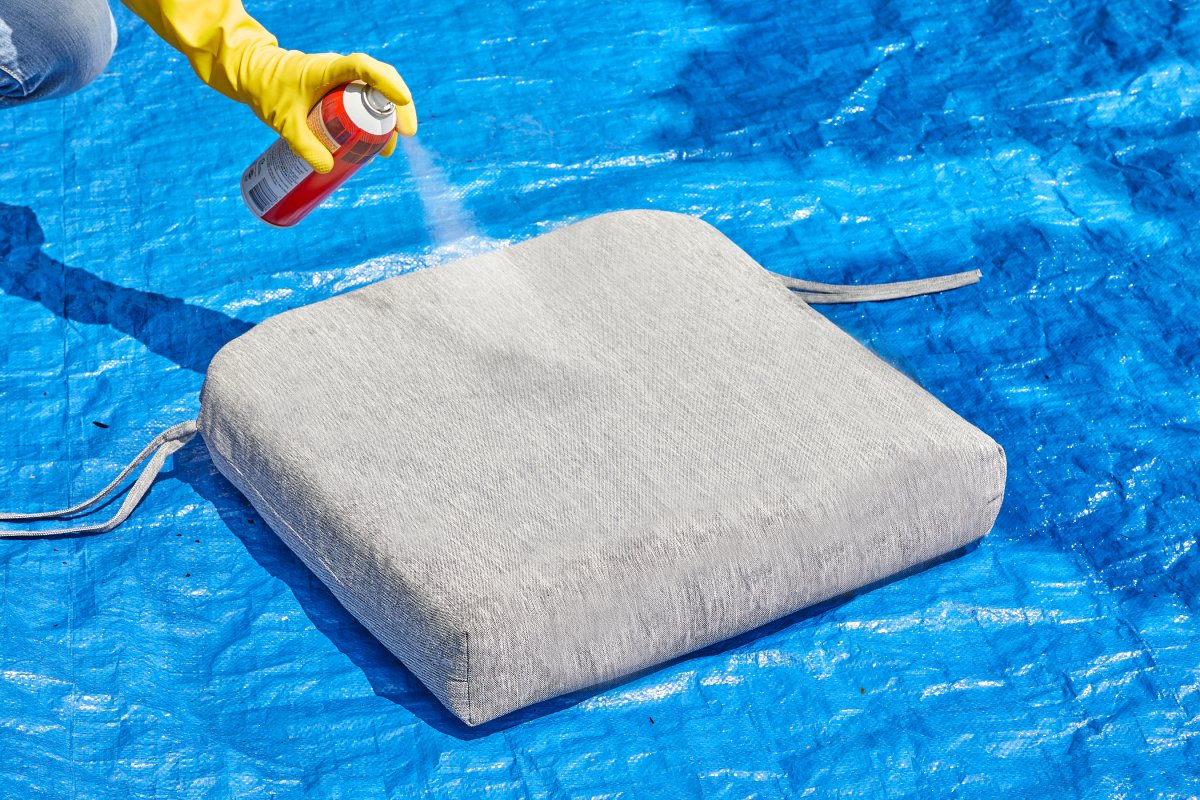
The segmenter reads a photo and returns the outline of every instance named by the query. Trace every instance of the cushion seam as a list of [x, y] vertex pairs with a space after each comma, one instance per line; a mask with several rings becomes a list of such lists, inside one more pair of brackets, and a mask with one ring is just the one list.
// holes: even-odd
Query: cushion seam
[[0, 72], [2, 72], [16, 82], [21, 92], [20, 98], [28, 97], [29, 92], [24, 80], [11, 70], [0, 64]]
[[464, 639], [465, 683], [467, 698], [467, 725], [475, 725], [475, 713], [472, 701], [471, 686], [472, 688], [470, 666], [471, 668], [469, 631], [464, 631], [463, 634]]

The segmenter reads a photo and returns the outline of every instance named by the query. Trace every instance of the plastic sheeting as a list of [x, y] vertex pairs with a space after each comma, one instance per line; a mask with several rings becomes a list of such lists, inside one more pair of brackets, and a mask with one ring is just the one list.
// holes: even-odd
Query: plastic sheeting
[[273, 139], [246, 111], [195, 82], [184, 61], [119, 8], [120, 46], [107, 72], [71, 99], [0, 113], [0, 486], [5, 506], [57, 507], [101, 484], [157, 429], [195, 414], [204, 366], [222, 344], [268, 316], [371, 281], [621, 207], [653, 207], [701, 214], [773, 270], [835, 283], [907, 279], [979, 266], [981, 285], [931, 298], [823, 311], [1000, 441], [1009, 453], [1009, 495], [995, 530], [974, 549], [942, 564], [785, 620], [610, 688], [548, 702], [475, 730], [461, 726], [337, 604], [212, 467], [200, 441], [183, 450], [130, 524], [107, 536], [0, 544], [0, 796], [18, 798], [658, 797], [937, 796], [1187, 797], [1200, 793], [1198, 408], [1200, 404], [1196, 230], [1200, 230], [1200, 11], [1193, 2], [1061, 0], [775, 3], [657, 0], [620, 4], [358, 0], [337, 6], [249, 3], [288, 47], [369, 51], [395, 62], [412, 85], [422, 114], [421, 147], [368, 169], [296, 230], [270, 230], [250, 217], [237, 194], [239, 170]]

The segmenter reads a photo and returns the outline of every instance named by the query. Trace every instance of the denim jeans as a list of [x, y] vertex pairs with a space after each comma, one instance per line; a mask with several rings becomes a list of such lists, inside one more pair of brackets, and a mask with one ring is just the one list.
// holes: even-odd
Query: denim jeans
[[0, 0], [0, 107], [63, 96], [85, 86], [105, 68], [116, 44], [115, 24], [106, 0]]

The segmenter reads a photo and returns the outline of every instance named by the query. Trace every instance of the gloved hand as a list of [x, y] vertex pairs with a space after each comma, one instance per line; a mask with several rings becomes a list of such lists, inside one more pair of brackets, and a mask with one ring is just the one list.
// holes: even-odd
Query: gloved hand
[[[135, 13], [146, 21], [157, 34], [186, 56], [200, 79], [221, 93], [250, 107], [254, 114], [283, 137], [294, 152], [322, 174], [333, 169], [333, 156], [307, 126], [308, 112], [332, 87], [360, 79], [379, 90], [396, 105], [398, 134], [409, 136], [416, 134], [417, 120], [410, 92], [395, 68], [360, 53], [344, 56], [332, 53], [310, 54], [279, 48], [276, 39], [246, 12], [239, 0], [122, 0]], [[390, 156], [396, 145], [395, 134], [380, 154]]]

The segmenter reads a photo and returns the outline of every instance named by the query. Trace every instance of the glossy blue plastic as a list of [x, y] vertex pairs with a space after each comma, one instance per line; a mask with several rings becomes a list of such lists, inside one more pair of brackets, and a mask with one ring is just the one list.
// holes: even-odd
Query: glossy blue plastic
[[980, 285], [936, 297], [821, 310], [999, 441], [1009, 454], [1008, 497], [994, 532], [960, 557], [783, 621], [615, 686], [550, 701], [474, 730], [460, 724], [342, 608], [216, 472], [200, 440], [183, 450], [126, 527], [94, 538], [0, 542], [0, 798], [489, 798], [1064, 797], [1188, 797], [1200, 794], [1200, 321], [1200, 8], [1189, 0], [708, 2], [669, 0], [618, 3], [359, 0], [340, 11], [297, 2], [247, 3], [289, 48], [369, 52], [396, 64], [412, 87], [422, 119], [420, 145], [371, 164], [294, 230], [270, 230], [242, 207], [237, 176], [274, 136], [244, 109], [200, 85], [181, 58], [120, 7], [118, 52], [98, 82], [68, 99], [0, 112], [0, 505], [21, 510], [62, 506], [100, 486], [156, 431], [195, 414], [204, 368], [217, 348], [264, 318], [360, 285], [617, 208], [650, 207], [700, 214], [772, 270], [827, 282], [887, 282], [980, 267]]

